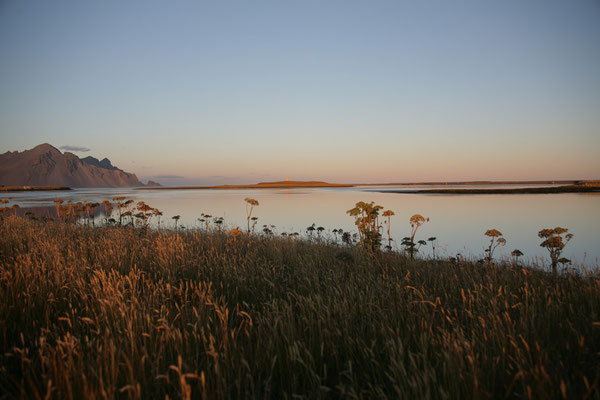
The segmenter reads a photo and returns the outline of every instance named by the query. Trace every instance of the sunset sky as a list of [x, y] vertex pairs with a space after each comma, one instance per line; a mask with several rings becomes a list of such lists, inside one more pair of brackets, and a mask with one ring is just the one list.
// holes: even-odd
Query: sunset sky
[[75, 152], [78, 156], [109, 157], [114, 164], [145, 179], [154, 179], [166, 185], [183, 184], [243, 183], [286, 179], [315, 179], [339, 182], [383, 182], [456, 180], [599, 179], [600, 169], [600, 1], [540, 1], [238, 1], [0, 1], [0, 152], [27, 149], [44, 142], [90, 150]]

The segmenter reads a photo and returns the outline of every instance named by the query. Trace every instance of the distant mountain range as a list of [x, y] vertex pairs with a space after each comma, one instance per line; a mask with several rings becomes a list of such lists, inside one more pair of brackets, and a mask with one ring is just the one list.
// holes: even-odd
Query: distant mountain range
[[0, 154], [0, 185], [9, 186], [30, 186], [53, 185], [76, 187], [129, 187], [144, 186], [133, 173], [128, 173], [116, 167], [106, 158], [100, 160], [89, 156], [81, 159], [73, 153], [67, 152], [63, 153], [51, 145], [46, 143], [37, 146], [32, 149], [21, 152], [16, 151]]

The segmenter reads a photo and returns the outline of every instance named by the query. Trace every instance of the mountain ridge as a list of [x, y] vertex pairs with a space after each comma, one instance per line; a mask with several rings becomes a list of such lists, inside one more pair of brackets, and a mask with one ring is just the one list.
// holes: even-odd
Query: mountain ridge
[[128, 173], [112, 165], [108, 157], [101, 160], [89, 156], [82, 159], [70, 152], [62, 152], [55, 147], [47, 143], [43, 143], [31, 149], [21, 151], [9, 151], [0, 155], [0, 185], [11, 186], [25, 185], [30, 186], [56, 185], [74, 187], [137, 187], [144, 186], [134, 173]]
[[102, 160], [98, 160], [97, 158], [90, 156], [88, 156], [80, 159], [82, 161], [90, 165], [93, 165], [97, 167], [112, 170], [124, 171], [112, 165], [111, 161], [107, 158], [103, 158]]

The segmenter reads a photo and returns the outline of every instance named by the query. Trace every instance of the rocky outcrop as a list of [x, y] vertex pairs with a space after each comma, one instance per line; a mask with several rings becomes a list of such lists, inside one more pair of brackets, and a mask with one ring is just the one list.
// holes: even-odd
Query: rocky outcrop
[[123, 171], [118, 168], [112, 165], [112, 164], [108, 158], [105, 158], [100, 161], [93, 157], [90, 156], [86, 157], [81, 159], [81, 160], [86, 163], [90, 165], [96, 166], [96, 167], [110, 170], [114, 170]]
[[48, 144], [42, 144], [30, 150], [9, 152], [0, 155], [0, 185], [11, 186], [25, 185], [30, 186], [53, 185], [76, 187], [125, 187], [144, 186], [133, 173], [128, 173], [116, 167], [106, 158], [101, 161], [93, 157], [86, 157], [82, 160], [74, 154], [69, 152], [62, 153], [54, 147]]

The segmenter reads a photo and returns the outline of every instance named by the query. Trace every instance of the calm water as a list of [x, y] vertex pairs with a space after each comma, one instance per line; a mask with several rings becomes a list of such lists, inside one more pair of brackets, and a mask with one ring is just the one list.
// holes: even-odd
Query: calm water
[[[410, 232], [409, 219], [416, 212], [431, 219], [418, 230], [417, 239], [438, 238], [439, 255], [448, 257], [460, 253], [468, 257], [481, 257], [488, 242], [483, 234], [489, 228], [499, 229], [507, 240], [506, 246], [497, 248], [495, 255], [507, 257], [513, 249], [518, 248], [526, 254], [523, 258], [540, 262], [547, 259], [547, 251], [539, 246], [540, 240], [536, 235], [541, 228], [566, 227], [575, 236], [563, 252], [575, 265], [592, 267], [600, 264], [600, 193], [572, 194], [467, 195], [413, 194], [382, 193], [375, 190], [417, 189], [417, 187], [387, 187], [380, 188], [371, 187], [339, 189], [271, 189], [249, 190], [156, 190], [114, 189], [78, 189], [68, 192], [38, 192], [9, 194], [12, 204], [16, 203], [23, 207], [54, 206], [53, 200], [57, 197], [75, 201], [99, 201], [117, 196], [123, 196], [146, 203], [163, 211], [163, 222], [172, 225], [171, 216], [181, 215], [179, 224], [189, 228], [199, 226], [198, 218], [203, 213], [224, 217], [227, 227], [239, 226], [245, 229], [246, 219], [245, 197], [253, 197], [261, 203], [252, 213], [259, 218], [256, 230], [261, 231], [263, 224], [276, 225], [276, 232], [304, 232], [313, 222], [329, 231], [338, 228], [355, 232], [354, 221], [344, 212], [360, 201], [373, 201], [397, 213], [392, 219], [392, 237], [399, 241]], [[430, 246], [424, 246], [421, 250], [422, 254], [431, 255]]]

